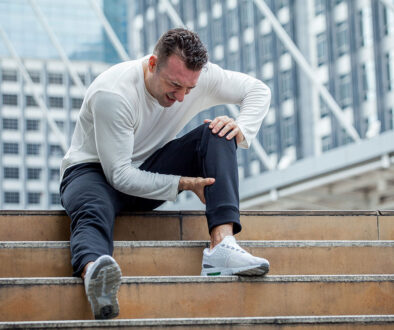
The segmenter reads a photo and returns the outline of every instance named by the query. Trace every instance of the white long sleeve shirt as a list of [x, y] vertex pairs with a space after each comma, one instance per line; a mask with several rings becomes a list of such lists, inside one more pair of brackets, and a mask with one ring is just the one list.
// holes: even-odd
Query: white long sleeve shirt
[[185, 97], [183, 102], [176, 102], [170, 107], [164, 109], [146, 89], [142, 64], [147, 57], [137, 60], [120, 63], [110, 68], [97, 77], [87, 90], [78, 118], [70, 147], [62, 161], [61, 168], [61, 179], [68, 167], [81, 163], [100, 162], [107, 180], [116, 190], [127, 194], [144, 198], [175, 201], [177, 196], [180, 176], [167, 175], [140, 170], [138, 167], [157, 150], [173, 139], [196, 114], [213, 106], [221, 104], [240, 104], [240, 112], [236, 121], [245, 138], [239, 146], [247, 149], [256, 135], [269, 108], [270, 100], [270, 90], [264, 83], [246, 74], [225, 70], [214, 64], [208, 63], [201, 73], [196, 87]]

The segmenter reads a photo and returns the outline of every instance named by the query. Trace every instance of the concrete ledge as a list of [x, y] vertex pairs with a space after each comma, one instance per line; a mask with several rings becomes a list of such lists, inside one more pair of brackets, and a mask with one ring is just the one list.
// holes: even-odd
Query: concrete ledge
[[218, 318], [180, 318], [170, 319], [166, 318], [150, 319], [134, 319], [89, 321], [66, 321], [10, 322], [0, 322], [0, 329], [19, 328], [24, 328], [35, 329], [42, 328], [46, 329], [53, 328], [104, 328], [143, 327], [194, 326], [209, 326], [232, 325], [248, 325], [279, 324], [285, 325], [330, 324], [338, 325], [341, 324], [371, 324], [394, 323], [394, 315], [372, 315], [348, 316], [300, 316], [278, 317], [240, 317]]
[[[242, 241], [238, 241], [240, 246], [247, 247], [265, 247], [269, 248], [282, 247], [394, 247], [394, 240], [380, 241]], [[142, 248], [146, 247], [157, 248], [186, 248], [199, 247], [204, 248], [209, 246], [209, 241], [114, 241], [114, 247], [135, 248]], [[70, 242], [66, 241], [4, 241], [0, 243], [0, 249], [27, 248], [48, 248], [52, 249], [61, 248], [70, 248]]]
[[[219, 276], [212, 276], [208, 277], [202, 276], [156, 276], [122, 277], [122, 284], [142, 284], [146, 283], [153, 284], [182, 283], [210, 283], [247, 282], [276, 282], [280, 283], [285, 282], [323, 282], [327, 283], [342, 282], [394, 282], [394, 275], [389, 274], [379, 275], [371, 275], [271, 275], [260, 277]], [[43, 285], [73, 285], [83, 284], [83, 279], [71, 277], [46, 277], [41, 278], [0, 278], [0, 287], [14, 285], [22, 286]]]

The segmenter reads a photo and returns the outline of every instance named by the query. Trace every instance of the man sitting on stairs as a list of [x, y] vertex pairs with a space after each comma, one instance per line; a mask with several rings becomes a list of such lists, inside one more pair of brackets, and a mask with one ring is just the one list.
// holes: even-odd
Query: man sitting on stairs
[[[84, 278], [85, 290], [96, 319], [115, 318], [119, 313], [117, 294], [121, 281], [120, 267], [111, 256], [113, 252], [113, 229], [116, 216], [122, 211], [140, 211], [153, 210], [166, 201], [174, 201], [181, 191], [189, 190], [195, 193], [206, 206], [206, 215], [210, 237], [210, 248], [204, 249], [201, 275], [263, 275], [269, 271], [269, 261], [251, 255], [240, 247], [233, 236], [241, 231], [239, 208], [237, 147], [248, 148], [259, 129], [270, 104], [270, 89], [260, 81], [246, 74], [224, 70], [218, 66], [209, 62], [206, 49], [195, 32], [181, 28], [168, 30], [159, 40], [152, 54], [137, 60], [120, 63], [110, 68], [97, 77], [87, 90], [78, 118], [70, 147], [62, 162], [60, 192], [62, 204], [71, 219], [71, 253], [74, 275]], [[240, 112], [236, 120], [225, 116], [219, 116], [212, 120], [206, 119], [203, 124], [180, 138], [174, 138], [188, 122], [201, 111], [220, 104], [240, 104]]]

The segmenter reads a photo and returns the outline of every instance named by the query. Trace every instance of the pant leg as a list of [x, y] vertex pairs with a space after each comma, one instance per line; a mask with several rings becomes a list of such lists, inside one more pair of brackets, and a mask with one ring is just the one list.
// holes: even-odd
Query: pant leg
[[[209, 232], [216, 226], [227, 223], [234, 223], [234, 235], [242, 230], [239, 217], [238, 167], [236, 153], [237, 148], [235, 139], [229, 140], [212, 133], [209, 128], [209, 124], [203, 124], [185, 135], [168, 143], [148, 158], [140, 167], [140, 169], [164, 174], [168, 174], [197, 177], [211, 177], [215, 178], [215, 182], [212, 186], [205, 186], [206, 210]], [[127, 204], [145, 206], [151, 209], [155, 208], [164, 202], [133, 197]]]
[[96, 163], [85, 163], [73, 167], [67, 170], [62, 181], [60, 188], [61, 201], [67, 213], [71, 219], [71, 232], [70, 243], [73, 271], [73, 276], [80, 276], [85, 265], [90, 261], [94, 261], [103, 254], [112, 255], [113, 251], [113, 228], [116, 215], [119, 211], [120, 206], [118, 202], [118, 192], [107, 183], [100, 164]]

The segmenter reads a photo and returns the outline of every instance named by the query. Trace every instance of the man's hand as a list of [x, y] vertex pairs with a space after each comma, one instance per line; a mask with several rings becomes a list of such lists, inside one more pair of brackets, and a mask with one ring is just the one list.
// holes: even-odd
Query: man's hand
[[179, 191], [188, 190], [193, 191], [199, 198], [203, 204], [206, 204], [204, 193], [204, 187], [208, 185], [212, 185], [215, 181], [215, 179], [213, 178], [191, 177], [181, 177], [179, 183], [178, 189]]
[[206, 119], [205, 118], [204, 123], [210, 123], [209, 127], [212, 131], [212, 133], [217, 134], [219, 131], [219, 137], [222, 137], [230, 131], [231, 131], [226, 137], [227, 140], [231, 140], [233, 137], [237, 137], [236, 138], [237, 145], [243, 141], [244, 137], [242, 133], [234, 119], [227, 116], [218, 116], [220, 117], [216, 117], [214, 120]]

